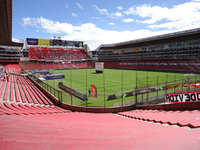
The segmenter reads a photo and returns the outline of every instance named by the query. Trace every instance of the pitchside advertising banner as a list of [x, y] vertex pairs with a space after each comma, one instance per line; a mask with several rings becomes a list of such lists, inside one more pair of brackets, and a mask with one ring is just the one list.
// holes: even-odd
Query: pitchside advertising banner
[[194, 92], [179, 93], [167, 94], [166, 95], [166, 101], [171, 102], [193, 102], [200, 101], [200, 91], [196, 91]]
[[152, 88], [137, 90], [134, 91], [123, 93], [110, 95], [108, 96], [108, 100], [112, 100], [122, 98], [133, 96], [140, 95], [141, 94], [145, 94], [158, 91], [158, 90], [162, 90], [164, 88], [160, 87], [157, 87], [159, 88]]
[[85, 101], [87, 100], [87, 96], [86, 95], [79, 92], [75, 90], [64, 85], [62, 84], [64, 83], [60, 82], [58, 84], [59, 88], [67, 92], [72, 95], [73, 95], [78, 98]]

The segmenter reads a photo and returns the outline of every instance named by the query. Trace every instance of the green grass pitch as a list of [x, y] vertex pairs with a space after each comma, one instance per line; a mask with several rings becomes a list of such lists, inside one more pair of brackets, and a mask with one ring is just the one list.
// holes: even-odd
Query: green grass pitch
[[[65, 79], [46, 80], [45, 82], [63, 93], [63, 102], [69, 104], [83, 106], [88, 106], [113, 107], [115, 103], [119, 103], [123, 101], [128, 101], [135, 100], [134, 96], [121, 99], [112, 100], [108, 101], [108, 96], [114, 94], [120, 94], [120, 93], [133, 91], [137, 89], [142, 89], [150, 87], [158, 87], [163, 86], [166, 84], [179, 82], [187, 80], [189, 76], [190, 79], [199, 77], [199, 75], [190, 74], [189, 75], [178, 73], [163, 72], [147, 71], [126, 70], [114, 69], [104, 69], [104, 73], [100, 74], [96, 74], [94, 69], [73, 69], [71, 70], [51, 70], [51, 74], [65, 74]], [[70, 96], [69, 94], [58, 88], [58, 82], [63, 82], [64, 85], [69, 87], [88, 96], [88, 101], [87, 102], [73, 96]], [[91, 88], [91, 84], [95, 85], [97, 89], [98, 97], [96, 98], [88, 95], [88, 89]], [[157, 94], [161, 94], [167, 91], [159, 91], [158, 93], [154, 93], [144, 94], [143, 97], [147, 96], [151, 96]], [[138, 98], [142, 97], [140, 95]]]

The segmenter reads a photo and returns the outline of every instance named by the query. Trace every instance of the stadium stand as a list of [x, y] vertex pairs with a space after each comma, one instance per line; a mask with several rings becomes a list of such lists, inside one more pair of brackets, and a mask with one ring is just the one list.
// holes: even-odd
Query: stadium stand
[[181, 71], [198, 72], [200, 67], [200, 41], [199, 37], [200, 33], [200, 28], [191, 30], [185, 31], [158, 36], [137, 40], [124, 42], [113, 44], [101, 45], [97, 50], [98, 57], [98, 61], [104, 62], [105, 66], [108, 67], [134, 69], [154, 70], [169, 71]]
[[[163, 149], [163, 145], [166, 150], [172, 149], [176, 150], [185, 149], [199, 150], [199, 130], [196, 129], [190, 130], [183, 128], [177, 128], [160, 124], [149, 123], [133, 119], [126, 118], [113, 114], [99, 114], [77, 113], [65, 112], [67, 113], [52, 113], [48, 112], [44, 113], [32, 107], [31, 111], [25, 108], [29, 111], [20, 111], [20, 106], [12, 109], [8, 108], [4, 105], [2, 108], [8, 110], [8, 115], [0, 115], [0, 119], [3, 120], [0, 127], [1, 131], [1, 136], [5, 138], [0, 140], [0, 148], [3, 149], [65, 149], [87, 149], [141, 149]], [[33, 115], [29, 115], [32, 111]]]
[[0, 45], [0, 62], [3, 63], [7, 62], [8, 64], [8, 62], [17, 63], [20, 61], [21, 55], [21, 47], [6, 46]]
[[0, 80], [0, 96], [1, 94], [0, 101], [1, 101], [0, 110], [2, 114], [6, 114], [10, 115], [15, 114], [19, 115], [22, 114], [27, 114], [25, 115], [32, 114], [42, 113], [44, 114], [48, 113], [69, 112], [67, 109], [67, 111], [59, 108], [60, 107], [55, 106], [49, 98], [44, 94], [27, 78], [23, 76], [17, 75], [11, 75], [10, 79], [9, 81], [5, 80], [4, 81]]
[[[43, 70], [45, 68], [43, 67], [44, 65], [45, 64], [41, 63], [32, 62], [23, 61], [18, 64], [22, 67], [23, 70], [35, 70], [35, 69], [39, 70]], [[47, 68], [48, 64], [46, 64], [46, 69], [48, 69], [48, 66]]]
[[21, 66], [20, 68], [19, 64], [7, 64], [5, 65], [7, 69], [8, 67], [8, 70], [14, 73], [19, 73], [17, 74], [21, 73]]
[[40, 49], [31, 47], [29, 50], [29, 58], [34, 60], [41, 59], [42, 59], [42, 55]]
[[28, 49], [28, 58], [23, 55], [24, 56], [20, 59], [24, 60], [19, 62], [19, 63], [21, 67], [25, 70], [32, 70], [36, 69], [40, 70], [45, 69], [58, 69], [77, 68], [85, 68], [88, 66], [93, 66], [95, 65], [91, 62], [91, 58], [90, 57], [84, 49], [78, 48], [71, 48], [61, 47], [57, 48], [53, 46], [44, 47], [38, 46], [29, 46]]
[[[73, 112], [69, 110], [63, 109], [54, 104], [54, 101], [48, 96], [47, 91], [43, 91], [27, 77], [20, 74], [21, 69], [33, 70], [34, 69], [57, 69], [77, 67], [85, 68], [95, 65], [91, 62], [79, 63], [51, 63], [43, 62], [45, 58], [47, 61], [56, 60], [64, 60], [83, 61], [86, 59], [90, 59], [83, 50], [46, 48], [30, 47], [31, 51], [26, 51], [26, 56], [29, 56], [32, 60], [40, 59], [42, 62], [20, 62], [20, 64], [3, 64], [11, 73], [9, 80], [4, 79], [0, 80], [0, 149], [7, 150], [22, 149], [45, 149], [52, 150], [57, 149], [61, 150], [68, 149], [85, 149], [89, 150], [100, 149], [113, 149], [117, 150], [126, 149], [135, 149], [139, 150], [150, 149], [180, 150], [185, 149], [199, 150], [200, 146], [199, 138], [200, 132], [200, 114], [199, 110], [186, 111], [142, 110], [133, 110], [125, 112], [97, 114], [93, 113]], [[183, 68], [199, 69], [199, 58], [194, 56], [193, 52], [199, 57], [199, 51], [193, 48], [190, 54], [182, 50], [182, 53], [176, 52], [170, 54], [166, 52], [161, 54], [153, 51], [147, 53], [152, 56], [156, 53], [161, 59], [156, 58], [152, 60], [149, 58], [141, 59], [144, 55], [139, 52], [132, 54], [127, 58], [120, 54], [112, 54], [112, 50], [105, 55], [100, 53], [99, 60], [104, 60], [106, 65], [114, 68], [122, 65], [126, 68], [127, 64], [123, 64], [129, 59], [130, 66], [141, 68], [147, 65], [152, 67], [161, 65], [164, 66], [171, 64], [169, 68], [163, 68], [171, 70], [173, 67], [179, 69], [175, 63], [182, 64]], [[3, 21], [0, 25], [0, 45], [15, 46], [22, 46], [22, 44], [11, 42], [12, 24], [12, 0], [0, 0], [0, 17]], [[21, 55], [14, 50], [14, 55], [18, 57], [13, 59], [13, 53], [2, 48], [2, 62], [6, 62], [19, 61], [18, 55]], [[168, 57], [177, 53], [176, 57], [182, 56], [180, 58], [164, 60], [162, 56]], [[121, 65], [116, 63], [119, 55]], [[160, 46], [151, 46], [152, 49], [160, 48]], [[12, 57], [3, 55], [7, 53], [11, 53]], [[78, 107], [82, 109], [90, 109], [86, 107]], [[181, 60], [186, 59], [186, 64]], [[138, 61], [133, 61], [132, 57]], [[191, 56], [187, 59], [186, 55]], [[132, 63], [141, 63], [136, 65]], [[98, 108], [89, 108], [93, 110]], [[168, 39], [169, 43], [173, 43]]]
[[19, 102], [32, 104], [49, 105], [53, 105], [53, 103], [39, 90], [38, 89], [28, 78], [20, 75], [16, 75], [12, 74], [9, 80], [0, 80], [0, 99], [3, 101], [13, 101], [18, 103]]
[[55, 48], [47, 47], [49, 48], [37, 47], [29, 47], [29, 60], [42, 60], [47, 61], [51, 60], [58, 61], [84, 61], [88, 59], [89, 59], [89, 57], [86, 52], [82, 49], [73, 49]]
[[164, 124], [177, 125], [183, 127], [188, 126], [186, 127], [195, 128], [199, 128], [200, 126], [200, 120], [198, 119], [199, 117], [200, 112], [199, 110], [187, 111], [189, 110], [183, 111], [173, 111], [155, 110], [132, 110], [134, 111], [130, 111], [118, 113], [119, 114], [127, 117], [136, 119], [146, 121], [158, 123]]
[[18, 64], [23, 68], [23, 70], [29, 71], [32, 70], [36, 70], [51, 69], [63, 69], [78, 68], [90, 68], [94, 67], [94, 63], [92, 62], [76, 62], [70, 63], [66, 62], [62, 63], [42, 62], [32, 62], [22, 61]]
[[[89, 149], [97, 149], [98, 144], [103, 149], [120, 149], [125, 148], [130, 149], [134, 148], [139, 149], [143, 149], [151, 147], [153, 149], [161, 149], [165, 144], [169, 145], [164, 149], [177, 149], [177, 150], [185, 148], [198, 150], [200, 145], [198, 140], [200, 124], [199, 119], [200, 110], [186, 111], [175, 111], [153, 110], [135, 110], [124, 112], [120, 112], [115, 114], [109, 113], [103, 114], [74, 112], [60, 108], [54, 105], [48, 97], [33, 84], [29, 78], [15, 74], [11, 74], [9, 81], [5, 80], [0, 80], [0, 91], [2, 96], [0, 100], [0, 117], [1, 123], [0, 128], [1, 132], [0, 149], [49, 149], [64, 149], [68, 148], [75, 149], [80, 149], [83, 147]], [[175, 146], [172, 146], [175, 140], [176, 142]], [[186, 140], [185, 143], [181, 141]], [[174, 127], [175, 125], [180, 128]]]

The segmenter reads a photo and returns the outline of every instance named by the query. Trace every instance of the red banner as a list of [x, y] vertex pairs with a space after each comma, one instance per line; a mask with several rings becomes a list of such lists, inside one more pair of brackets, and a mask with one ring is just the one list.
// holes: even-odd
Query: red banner
[[191, 86], [196, 88], [200, 88], [200, 83], [195, 83], [197, 84], [191, 84]]
[[93, 97], [97, 97], [97, 88], [93, 85], [91, 85], [91, 89]]

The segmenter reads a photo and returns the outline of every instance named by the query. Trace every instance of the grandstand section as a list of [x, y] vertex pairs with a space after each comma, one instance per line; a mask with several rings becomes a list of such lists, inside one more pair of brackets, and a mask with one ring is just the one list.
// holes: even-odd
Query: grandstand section
[[20, 60], [22, 52], [21, 47], [5, 46], [0, 46], [0, 62], [2, 63], [6, 63], [7, 61], [7, 63], [11, 62], [14, 63], [18, 63]]
[[21, 51], [23, 44], [24, 43], [17, 43], [12, 41], [12, 14], [13, 16], [12, 7], [12, 0], [1, 0], [0, 3], [0, 24], [0, 62], [1, 64], [8, 63], [18, 63], [20, 60], [21, 55]]
[[83, 68], [92, 67], [93, 65], [91, 58], [87, 53], [87, 52], [84, 48], [85, 46], [82, 41], [71, 41], [61, 40], [61, 38], [58, 38], [54, 37], [54, 39], [44, 39], [26, 38], [26, 40], [23, 47], [21, 61], [20, 60], [20, 65], [24, 70], [28, 71], [38, 69], [38, 70], [47, 69], [60, 69], [79, 68]]
[[20, 64], [24, 70], [45, 69], [56, 69], [77, 68], [85, 68], [91, 64], [91, 59], [90, 57], [85, 50], [83, 46], [84, 46], [82, 41], [71, 41], [61, 40], [61, 38], [47, 39], [41, 39], [27, 38], [23, 48], [21, 60]]
[[84, 68], [90, 68], [94, 67], [94, 63], [92, 62], [75, 62], [71, 63], [65, 62], [60, 63], [56, 62], [57, 63], [53, 62], [40, 62], [24, 61], [20, 61], [19, 65], [21, 66], [23, 70], [28, 71], [35, 70], [52, 69], [71, 69], [75, 68], [76, 69], [81, 68], [79, 69]]
[[29, 60], [35, 60], [51, 62], [61, 62], [65, 61], [69, 62], [74, 61], [86, 61], [90, 58], [89, 57], [86, 52], [82, 49], [76, 49], [62, 48], [46, 47], [47, 48], [41, 47], [30, 47], [29, 50]]
[[67, 62], [76, 61], [86, 61], [90, 59], [89, 55], [86, 53], [83, 47], [83, 42], [81, 41], [71, 41], [61, 40], [61, 38], [58, 38], [54, 37], [54, 39], [41, 39], [27, 38], [25, 44], [25, 52], [27, 49], [29, 56], [28, 54], [29, 60], [34, 60], [52, 62], [58, 62], [69, 61]]
[[200, 28], [168, 34], [152, 37], [136, 40], [124, 42], [113, 44], [102, 45], [97, 48], [98, 60], [104, 62], [105, 67], [110, 68], [115, 68], [138, 69], [150, 70], [171, 71], [176, 71], [195, 72], [199, 72], [200, 68]]

